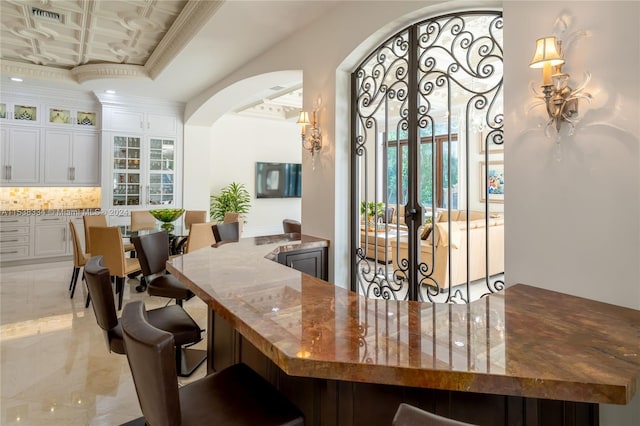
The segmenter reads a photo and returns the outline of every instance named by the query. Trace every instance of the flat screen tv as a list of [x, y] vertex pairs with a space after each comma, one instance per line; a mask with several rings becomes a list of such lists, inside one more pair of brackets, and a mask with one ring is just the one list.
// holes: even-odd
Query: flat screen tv
[[301, 197], [302, 164], [298, 163], [278, 163], [256, 162], [256, 194], [257, 198], [286, 198]]

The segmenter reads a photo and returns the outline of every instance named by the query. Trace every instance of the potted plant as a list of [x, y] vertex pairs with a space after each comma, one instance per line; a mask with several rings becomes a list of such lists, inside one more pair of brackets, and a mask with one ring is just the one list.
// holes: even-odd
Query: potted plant
[[241, 224], [247, 221], [243, 218], [249, 211], [251, 207], [251, 196], [244, 184], [234, 182], [223, 188], [219, 195], [211, 195], [210, 200], [210, 217], [212, 221], [219, 222], [223, 222], [226, 213], [238, 213], [242, 217]]
[[366, 216], [368, 225], [370, 229], [374, 228], [378, 217], [382, 217], [384, 214], [384, 203], [380, 202], [377, 203], [373, 202], [368, 202], [362, 201], [360, 205], [360, 213]]

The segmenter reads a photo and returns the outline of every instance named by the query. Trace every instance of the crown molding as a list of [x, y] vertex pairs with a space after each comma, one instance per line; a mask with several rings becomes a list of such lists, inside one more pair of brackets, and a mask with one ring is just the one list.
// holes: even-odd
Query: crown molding
[[101, 79], [116, 79], [120, 78], [129, 79], [134, 79], [138, 78], [143, 79], [148, 79], [150, 78], [147, 72], [143, 66], [136, 65], [116, 64], [88, 64], [74, 67], [70, 72], [78, 83], [82, 83], [87, 81]]
[[72, 83], [77, 82], [69, 70], [64, 69], [33, 64], [0, 59], [0, 69], [2, 74], [37, 79], [52, 80], [63, 81]]
[[147, 61], [144, 66], [147, 71], [150, 78], [155, 79], [171, 62], [183, 49], [187, 44], [202, 28], [222, 5], [226, 1], [199, 1], [189, 0], [166, 34], [162, 39]]

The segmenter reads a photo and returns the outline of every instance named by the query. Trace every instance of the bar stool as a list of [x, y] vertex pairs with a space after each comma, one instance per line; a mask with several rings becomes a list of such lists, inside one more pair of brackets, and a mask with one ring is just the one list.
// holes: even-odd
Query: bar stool
[[127, 304], [124, 309], [121, 322], [123, 331], [126, 353], [140, 405], [146, 424], [157, 426], [184, 425], [252, 425], [271, 426], [280, 425], [295, 426], [304, 424], [304, 418], [300, 411], [273, 386], [244, 364], [236, 364], [179, 388], [176, 375], [174, 355], [174, 337], [169, 333], [161, 330], [150, 324], [142, 301], [134, 301]]

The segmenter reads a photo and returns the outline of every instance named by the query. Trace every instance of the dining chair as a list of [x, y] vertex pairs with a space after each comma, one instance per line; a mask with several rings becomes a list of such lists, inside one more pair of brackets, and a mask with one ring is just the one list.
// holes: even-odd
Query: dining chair
[[402, 402], [399, 406], [393, 419], [392, 426], [415, 426], [419, 425], [424, 426], [474, 426], [471, 424], [458, 421], [437, 415]]
[[149, 211], [145, 210], [139, 210], [137, 211], [133, 210], [129, 213], [131, 214], [130, 230], [133, 232], [143, 230], [154, 230], [157, 226], [157, 221]]
[[[89, 230], [92, 227], [106, 227], [108, 226], [106, 217], [103, 213], [98, 215], [83, 215], [84, 230], [85, 242], [85, 252], [89, 255], [91, 252], [91, 242]], [[123, 243], [124, 251], [126, 252], [130, 252], [134, 250], [133, 244], [129, 243]]]
[[[73, 270], [69, 287], [70, 294], [70, 298], [73, 298], [80, 270], [85, 266], [86, 262], [90, 256], [90, 254], [83, 252], [77, 230], [73, 221], [71, 219], [69, 223], [71, 238], [73, 246]], [[82, 278], [84, 281], [84, 272]]]
[[[118, 295], [118, 310], [122, 309], [122, 304], [125, 280], [128, 275], [141, 271], [139, 260], [136, 258], [125, 257], [124, 252], [122, 235], [118, 226], [111, 227], [91, 227], [90, 232], [92, 246], [91, 251], [92, 256], [103, 256], [105, 266], [109, 269], [111, 277], [115, 277], [116, 287], [116, 292]], [[90, 301], [88, 297], [87, 303]]]
[[301, 224], [299, 221], [291, 219], [284, 219], [282, 223], [283, 225], [283, 232], [286, 233], [301, 233]]
[[213, 233], [212, 224], [208, 222], [203, 223], [192, 223], [187, 239], [185, 249], [185, 253], [189, 253], [204, 247], [210, 247], [216, 243]]
[[220, 223], [212, 225], [212, 229], [215, 240], [215, 245], [219, 245], [230, 242], [235, 242], [239, 241], [239, 222], [232, 222], [230, 223]]
[[223, 219], [223, 223], [227, 223], [238, 222], [240, 221], [240, 214], [235, 212], [226, 212]]
[[186, 230], [190, 230], [191, 225], [195, 223], [204, 223], [208, 220], [206, 214], [208, 213], [204, 210], [186, 210], [184, 216], [184, 224]]
[[[120, 354], [126, 354], [123, 337], [121, 323], [117, 316], [111, 283], [109, 269], [104, 266], [102, 256], [94, 256], [88, 260], [85, 268], [87, 287], [90, 294], [97, 323], [104, 333], [108, 350]], [[203, 338], [200, 328], [190, 316], [177, 304], [150, 310], [145, 313], [150, 323], [156, 327], [170, 333], [175, 340], [175, 347], [176, 367], [182, 376], [188, 376], [193, 370], [186, 372], [181, 369], [184, 347], [198, 342]], [[198, 365], [204, 362], [205, 356]], [[206, 351], [199, 351], [204, 353], [206, 356]]]
[[146, 424], [157, 426], [184, 425], [252, 425], [271, 426], [280, 425], [295, 426], [304, 424], [304, 418], [301, 412], [283, 395], [272, 385], [245, 364], [236, 364], [178, 388], [174, 354], [174, 338], [171, 334], [153, 326], [141, 300], [126, 304], [121, 321], [127, 358], [141, 409]]

